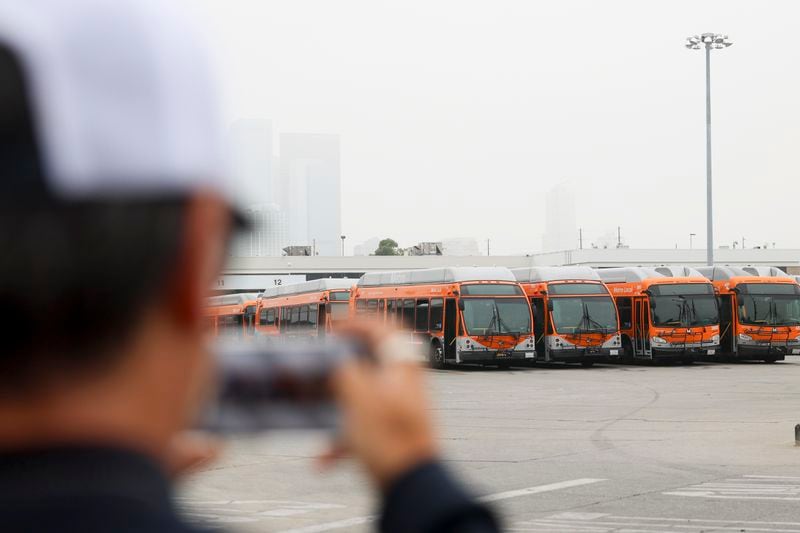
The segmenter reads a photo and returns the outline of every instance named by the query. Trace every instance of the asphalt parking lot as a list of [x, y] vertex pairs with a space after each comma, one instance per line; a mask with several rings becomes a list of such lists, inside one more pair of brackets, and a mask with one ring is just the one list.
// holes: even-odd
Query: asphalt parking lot
[[[600, 366], [589, 368], [557, 366], [507, 370], [471, 369], [432, 371], [428, 375], [447, 464], [498, 510], [506, 530], [538, 532], [729, 532], [733, 531], [800, 532], [800, 448], [794, 445], [794, 425], [800, 422], [800, 357], [778, 364], [696, 364], [688, 366]], [[377, 508], [369, 486], [352, 464], [322, 474], [315, 469], [313, 457], [324, 448], [325, 434], [275, 434], [232, 441], [222, 461], [186, 481], [178, 496], [187, 513], [207, 525], [242, 531], [369, 531]]]

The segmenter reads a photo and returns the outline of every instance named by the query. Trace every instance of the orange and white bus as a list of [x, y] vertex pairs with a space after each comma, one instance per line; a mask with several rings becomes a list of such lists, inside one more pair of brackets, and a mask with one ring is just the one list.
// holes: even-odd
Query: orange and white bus
[[618, 358], [621, 350], [621, 341], [617, 311], [611, 294], [597, 273], [589, 267], [567, 266], [563, 267], [527, 267], [512, 270], [530, 300], [534, 319], [534, 329], [537, 361], [579, 363], [583, 366]]
[[441, 368], [447, 364], [474, 363], [508, 367], [515, 363], [529, 362], [535, 358], [531, 310], [523, 290], [509, 269], [502, 267], [450, 267], [418, 270], [367, 273], [359, 279], [351, 298], [351, 312], [356, 316], [365, 316], [411, 332], [416, 342], [423, 344], [432, 367]]
[[719, 266], [698, 268], [714, 285], [719, 303], [721, 323], [721, 349], [724, 354], [743, 360], [762, 360], [768, 362], [782, 360], [789, 354], [800, 355], [800, 285], [791, 277], [775, 267], [744, 267]]
[[213, 337], [244, 337], [253, 335], [255, 324], [255, 315], [257, 303], [257, 295], [253, 293], [234, 294], [209, 297], [205, 311], [205, 318], [207, 322], [207, 330]]
[[719, 311], [713, 285], [695, 269], [684, 267], [662, 266], [658, 267], [632, 267], [597, 269], [598, 273], [613, 295], [617, 306], [622, 337], [622, 359], [677, 359], [688, 363], [700, 356], [718, 356], [720, 347]]
[[346, 278], [327, 278], [270, 288], [260, 294], [256, 311], [257, 320], [255, 330], [257, 336], [262, 337], [322, 336], [335, 329], [336, 324], [348, 319], [349, 309], [350, 290], [357, 280]]

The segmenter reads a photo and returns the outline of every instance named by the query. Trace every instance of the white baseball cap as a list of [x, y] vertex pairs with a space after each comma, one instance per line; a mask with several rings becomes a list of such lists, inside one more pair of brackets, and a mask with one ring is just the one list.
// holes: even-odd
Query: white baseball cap
[[66, 201], [111, 198], [150, 198], [201, 190], [215, 191], [233, 203], [233, 191], [224, 169], [216, 84], [204, 41], [178, 9], [181, 4], [175, 0], [0, 0], [0, 45], [15, 55], [23, 74], [42, 176], [47, 193]]

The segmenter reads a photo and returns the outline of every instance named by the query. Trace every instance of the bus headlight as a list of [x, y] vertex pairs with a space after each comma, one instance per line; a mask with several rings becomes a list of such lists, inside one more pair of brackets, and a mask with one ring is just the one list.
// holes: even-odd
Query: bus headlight
[[660, 337], [656, 336], [655, 336], [651, 338], [651, 343], [653, 344], [660, 345], [664, 345], [668, 344], [668, 341]]
[[790, 340], [790, 342], [795, 343], [800, 343], [800, 336], [799, 336], [795, 338]]
[[717, 344], [720, 342], [720, 338], [719, 334], [716, 334], [712, 336], [711, 341], [712, 343]]
[[746, 334], [742, 333], [738, 334], [738, 341], [741, 342], [750, 342], [753, 340], [752, 337]]

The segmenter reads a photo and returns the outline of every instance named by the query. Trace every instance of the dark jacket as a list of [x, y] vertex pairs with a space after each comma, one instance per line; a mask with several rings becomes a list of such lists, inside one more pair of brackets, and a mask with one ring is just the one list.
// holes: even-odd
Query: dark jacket
[[[200, 533], [203, 527], [192, 525], [179, 515], [173, 503], [170, 483], [154, 462], [144, 456], [118, 449], [74, 447], [0, 454], [0, 530], [5, 532], [48, 533], [106, 533]], [[387, 492], [379, 529], [386, 533], [445, 532], [487, 533], [498, 531], [496, 522], [488, 510], [471, 499], [438, 463], [428, 463], [415, 468], [398, 479]]]

